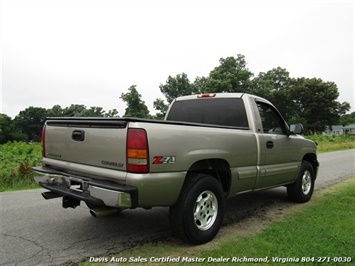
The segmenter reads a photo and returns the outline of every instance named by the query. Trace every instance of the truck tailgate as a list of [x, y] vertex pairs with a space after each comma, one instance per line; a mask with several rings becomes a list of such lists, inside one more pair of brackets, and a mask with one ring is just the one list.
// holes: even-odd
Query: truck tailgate
[[68, 162], [103, 168], [126, 171], [126, 148], [127, 126], [127, 121], [119, 119], [77, 119], [68, 119], [48, 120], [45, 127], [44, 148], [45, 146], [45, 157], [51, 159], [63, 162]]

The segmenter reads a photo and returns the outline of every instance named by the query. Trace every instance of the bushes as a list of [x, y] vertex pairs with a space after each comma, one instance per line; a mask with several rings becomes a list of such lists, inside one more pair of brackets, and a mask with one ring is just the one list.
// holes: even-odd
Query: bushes
[[28, 188], [34, 188], [39, 186], [33, 181], [32, 167], [37, 165], [41, 165], [42, 156], [41, 155], [41, 147], [39, 143], [30, 143], [30, 144], [23, 142], [8, 142], [8, 143], [0, 145], [0, 191], [19, 189]]

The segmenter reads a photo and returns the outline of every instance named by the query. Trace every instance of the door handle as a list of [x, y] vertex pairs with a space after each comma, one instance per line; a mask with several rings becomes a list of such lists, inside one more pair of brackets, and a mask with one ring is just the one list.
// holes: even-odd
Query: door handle
[[268, 141], [266, 142], [266, 146], [268, 149], [272, 149], [274, 147], [274, 143], [272, 141]]

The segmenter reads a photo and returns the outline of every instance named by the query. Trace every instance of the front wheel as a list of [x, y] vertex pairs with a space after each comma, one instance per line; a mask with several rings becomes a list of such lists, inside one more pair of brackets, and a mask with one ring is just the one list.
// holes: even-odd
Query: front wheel
[[287, 192], [290, 199], [295, 202], [302, 203], [309, 201], [313, 193], [315, 180], [315, 175], [313, 167], [311, 163], [307, 161], [302, 161], [301, 167], [297, 178], [295, 182], [294, 183], [287, 186]]
[[225, 199], [224, 194], [220, 182], [211, 176], [207, 175], [194, 175], [186, 181], [178, 200], [174, 206], [170, 207], [170, 221], [173, 233], [175, 234], [183, 240], [195, 244], [203, 244], [213, 239], [218, 232], [224, 219]]

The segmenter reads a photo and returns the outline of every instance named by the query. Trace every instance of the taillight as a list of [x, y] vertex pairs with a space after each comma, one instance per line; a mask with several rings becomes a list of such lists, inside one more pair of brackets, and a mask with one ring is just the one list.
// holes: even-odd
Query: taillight
[[145, 173], [149, 172], [149, 156], [148, 145], [147, 134], [144, 129], [128, 129], [127, 142], [127, 171], [137, 173]]
[[44, 124], [42, 131], [41, 139], [42, 153], [42, 157], [45, 157], [45, 131], [46, 127]]

